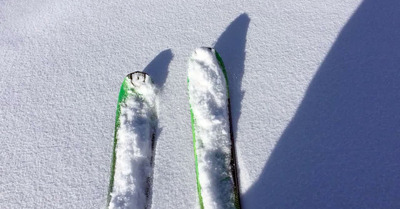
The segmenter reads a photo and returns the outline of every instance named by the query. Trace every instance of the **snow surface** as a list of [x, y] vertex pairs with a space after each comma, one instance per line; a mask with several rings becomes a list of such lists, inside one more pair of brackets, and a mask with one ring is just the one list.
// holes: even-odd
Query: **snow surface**
[[152, 82], [150, 77], [144, 74], [138, 73], [133, 73], [131, 79], [128, 75], [123, 82], [123, 86], [126, 90], [127, 97], [120, 104], [119, 127], [117, 130], [116, 159], [115, 168], [114, 183], [111, 194], [111, 200], [109, 205], [109, 209], [145, 208], [150, 204], [151, 192], [150, 188], [153, 171], [152, 159], [153, 151], [153, 135], [157, 129], [156, 100], [156, 89]]
[[216, 58], [214, 49], [210, 50], [206, 48], [198, 48], [193, 53], [189, 61], [188, 72], [188, 80], [189, 100], [195, 123], [194, 129], [196, 140], [196, 150], [198, 166], [199, 179], [199, 183], [201, 187], [201, 194], [204, 207], [208, 209], [229, 208], [235, 208], [234, 202], [235, 198], [234, 194], [233, 179], [230, 163], [231, 155], [231, 147], [228, 110], [228, 91], [227, 93], [225, 78]]
[[308, 0], [298, 1], [276, 0], [167, 1], [41, 0], [1, 0], [0, 8], [0, 207], [8, 209], [21, 208], [104, 208], [108, 188], [116, 105], [121, 81], [126, 74], [145, 69], [160, 88], [159, 127], [154, 173], [153, 208], [182, 209], [197, 207], [197, 192], [187, 87], [187, 62], [193, 50], [200, 46], [214, 46], [223, 59], [227, 69], [230, 85], [234, 136], [236, 143], [243, 209], [262, 208], [400, 208], [399, 122], [400, 46], [399, 36], [400, 0], [350, 0]]

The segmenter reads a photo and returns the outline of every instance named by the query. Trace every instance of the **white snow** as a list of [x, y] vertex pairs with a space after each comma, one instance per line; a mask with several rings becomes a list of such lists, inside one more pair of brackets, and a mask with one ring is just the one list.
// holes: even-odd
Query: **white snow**
[[132, 80], [127, 76], [124, 81], [125, 88], [128, 95], [126, 99], [120, 102], [120, 117], [118, 118], [120, 125], [117, 132], [116, 159], [114, 181], [114, 186], [112, 190], [109, 209], [147, 208], [151, 191], [149, 190], [153, 171], [152, 162], [152, 138], [155, 133], [156, 117], [156, 90], [152, 82], [150, 77], [139, 73], [132, 74]]
[[0, 0], [0, 209], [25, 209], [105, 208], [108, 189], [116, 106], [121, 81], [126, 74], [147, 69], [159, 89], [159, 130], [154, 171], [152, 209], [189, 209], [197, 207], [197, 191], [187, 86], [187, 61], [194, 48], [202, 46], [215, 47], [223, 59], [228, 72], [232, 108], [233, 128], [236, 144], [243, 209], [262, 208], [292, 209], [319, 208], [400, 208], [399, 127], [399, 46], [400, 0], [375, 1], [371, 0], [304, 0], [300, 1], [268, 0], [171, 1], [77, 0]]
[[214, 49], [210, 50], [206, 48], [198, 48], [193, 53], [189, 61], [188, 74], [188, 79], [189, 99], [195, 122], [195, 133], [199, 178], [199, 182], [201, 186], [201, 193], [203, 200], [204, 208], [210, 209], [227, 208], [234, 208], [234, 200], [233, 179], [231, 171], [230, 162], [231, 157], [230, 150], [231, 146], [228, 113], [228, 97], [225, 79], [216, 57]]

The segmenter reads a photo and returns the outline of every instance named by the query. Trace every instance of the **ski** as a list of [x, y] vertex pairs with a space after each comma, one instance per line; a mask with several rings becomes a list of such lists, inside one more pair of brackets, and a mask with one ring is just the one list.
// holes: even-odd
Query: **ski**
[[122, 84], [119, 95], [117, 107], [114, 138], [110, 180], [107, 201], [107, 209], [117, 209], [130, 208], [141, 209], [150, 208], [152, 190], [151, 192], [155, 146], [155, 138], [157, 122], [156, 105], [156, 89], [148, 74], [141, 72], [134, 72], [126, 76]]
[[197, 186], [200, 209], [218, 209], [227, 208], [240, 209], [239, 185], [236, 166], [236, 157], [230, 112], [230, 99], [229, 95], [227, 74], [222, 59], [214, 48], [201, 47], [195, 50], [189, 59], [187, 80], [188, 84], [189, 98], [195, 160]]

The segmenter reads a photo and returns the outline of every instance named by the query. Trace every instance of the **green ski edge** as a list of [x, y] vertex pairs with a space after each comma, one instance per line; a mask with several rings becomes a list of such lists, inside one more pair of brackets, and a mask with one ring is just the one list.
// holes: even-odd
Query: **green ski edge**
[[122, 83], [119, 94], [118, 98], [116, 114], [115, 120], [115, 124], [113, 146], [112, 158], [111, 162], [110, 177], [108, 190], [107, 197], [107, 204], [106, 208], [108, 208], [111, 200], [111, 193], [113, 192], [114, 180], [115, 171], [116, 159], [116, 148], [118, 140], [117, 134], [118, 130], [120, 127], [120, 121], [119, 121], [121, 110], [121, 103], [124, 103], [128, 96], [132, 93], [127, 93], [130, 91], [128, 90], [132, 90], [133, 94], [137, 96], [141, 97], [141, 94], [140, 94], [133, 89], [129, 89], [130, 88], [127, 82], [130, 82], [128, 78], [132, 78], [132, 75], [137, 73], [148, 74], [138, 71], [137, 71], [127, 75]]
[[[232, 173], [234, 180], [234, 195], [235, 200], [234, 204], [236, 209], [241, 209], [240, 196], [239, 184], [237, 172], [236, 159], [236, 153], [233, 135], [233, 131], [232, 127], [231, 116], [230, 100], [229, 87], [227, 73], [225, 66], [221, 57], [217, 51], [214, 48], [206, 47], [207, 48], [214, 52], [217, 59], [218, 63], [222, 70], [226, 83], [227, 96], [228, 100], [229, 123], [230, 127], [231, 144], [231, 165]], [[200, 207], [202, 209], [204, 209], [203, 199], [201, 193], [201, 187], [199, 179], [198, 163], [198, 159], [196, 145], [196, 135], [195, 133], [196, 119], [194, 116], [191, 104], [189, 104], [190, 106], [191, 123], [193, 139], [194, 153], [195, 161], [196, 177], [198, 194]], [[187, 78], [187, 82], [189, 86], [189, 78]]]

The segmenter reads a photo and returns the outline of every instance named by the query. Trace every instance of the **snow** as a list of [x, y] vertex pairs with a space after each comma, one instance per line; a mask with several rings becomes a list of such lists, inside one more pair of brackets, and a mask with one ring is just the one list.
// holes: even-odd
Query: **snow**
[[152, 158], [153, 152], [152, 148], [153, 144], [152, 138], [156, 130], [156, 91], [155, 87], [152, 83], [151, 78], [145, 74], [135, 73], [126, 77], [122, 85], [125, 90], [127, 97], [119, 103], [120, 107], [119, 124], [117, 131], [116, 157], [114, 183], [111, 194], [111, 200], [108, 208], [113, 209], [146, 208], [151, 200], [151, 190], [149, 190], [153, 172]]
[[196, 142], [195, 146], [198, 164], [199, 182], [201, 189], [202, 202], [205, 208], [213, 209], [222, 208], [235, 208], [234, 199], [233, 179], [230, 164], [231, 154], [230, 150], [231, 146], [229, 125], [228, 106], [228, 91], [227, 93], [225, 78], [217, 60], [214, 49], [202, 48], [198, 48], [193, 53], [189, 61], [188, 74], [188, 78], [189, 100], [195, 124], [194, 127]]
[[201, 46], [215, 47], [224, 61], [228, 73], [232, 110], [234, 136], [236, 143], [242, 203], [244, 209], [259, 208], [400, 208], [399, 126], [400, 104], [399, 84], [400, 48], [399, 38], [400, 1], [346, 0], [305, 1], [265, 0], [176, 1], [32, 0], [2, 0], [0, 6], [0, 206], [7, 209], [22, 208], [104, 208], [106, 203], [112, 152], [116, 105], [121, 82], [126, 74], [146, 69], [159, 89], [159, 128], [154, 170], [152, 208], [167, 208], [184, 209], [197, 207], [197, 191], [187, 85], [187, 62], [194, 49]]

